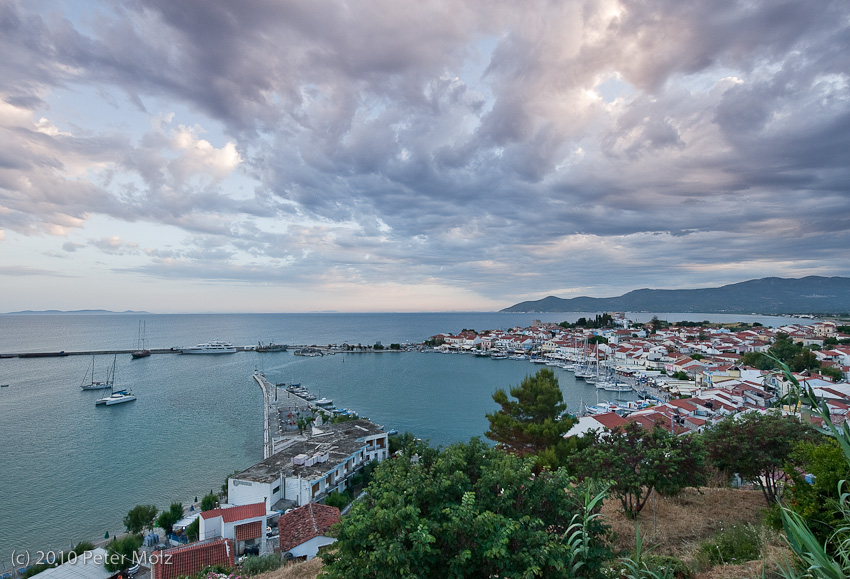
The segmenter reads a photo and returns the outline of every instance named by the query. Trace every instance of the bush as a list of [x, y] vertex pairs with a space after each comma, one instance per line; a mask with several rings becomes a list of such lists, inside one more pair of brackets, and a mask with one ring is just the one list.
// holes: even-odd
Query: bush
[[325, 503], [326, 505], [338, 508], [341, 510], [350, 503], [352, 499], [350, 491], [345, 491], [341, 493], [334, 491], [326, 496]]
[[271, 571], [277, 569], [284, 563], [278, 554], [269, 554], [262, 556], [248, 556], [243, 563], [241, 568], [243, 573], [247, 575], [254, 575]]
[[761, 535], [759, 528], [752, 525], [735, 525], [726, 529], [722, 529], [711, 539], [701, 543], [696, 558], [701, 567], [707, 568], [719, 564], [739, 564], [744, 562], [758, 559], [761, 555], [762, 543]]

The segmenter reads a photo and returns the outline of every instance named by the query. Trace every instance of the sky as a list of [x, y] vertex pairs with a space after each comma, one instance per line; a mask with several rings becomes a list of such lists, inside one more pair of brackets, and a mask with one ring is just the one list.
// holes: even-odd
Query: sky
[[0, 0], [0, 311], [102, 309], [158, 312], [491, 311], [548, 295], [610, 297], [641, 288], [668, 289], [714, 287], [760, 277], [850, 276], [850, 4], [845, 0], [528, 0], [376, 0], [349, 2], [338, 0]]

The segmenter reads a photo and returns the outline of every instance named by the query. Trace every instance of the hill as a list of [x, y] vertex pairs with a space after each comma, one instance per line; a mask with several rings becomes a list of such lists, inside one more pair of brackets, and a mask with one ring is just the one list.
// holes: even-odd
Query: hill
[[605, 298], [581, 297], [566, 299], [551, 296], [535, 301], [525, 301], [500, 311], [505, 312], [574, 312], [619, 311], [767, 314], [818, 314], [850, 312], [850, 278], [810, 276], [805, 278], [791, 279], [773, 277], [746, 281], [714, 288], [675, 290], [643, 289], [635, 290], [618, 297]]
[[7, 312], [6, 315], [54, 315], [58, 314], [69, 315], [93, 315], [116, 314], [131, 314], [136, 315], [145, 314], [149, 314], [149, 312], [143, 311], [134, 311], [128, 310], [121, 312], [109, 311], [111, 310], [94, 309], [96, 310], [76, 310], [72, 311], [52, 310], [42, 310], [36, 311], [32, 310], [28, 310], [12, 312]]

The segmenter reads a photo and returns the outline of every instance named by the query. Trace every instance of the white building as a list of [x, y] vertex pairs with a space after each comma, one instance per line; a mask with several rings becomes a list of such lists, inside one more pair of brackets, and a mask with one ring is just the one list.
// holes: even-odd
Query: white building
[[388, 457], [388, 436], [382, 427], [363, 419], [322, 426], [321, 430], [314, 428], [309, 439], [297, 442], [240, 473], [228, 478], [228, 499], [231, 504], [240, 505], [264, 502], [269, 509], [280, 511], [318, 501], [334, 490], [341, 492], [348, 486], [349, 479], [365, 464], [373, 460], [382, 461]]
[[199, 540], [204, 540], [222, 537], [233, 541], [236, 549], [236, 555], [241, 555], [247, 553], [262, 555], [267, 552], [265, 537], [269, 518], [278, 516], [276, 512], [269, 513], [265, 501], [255, 503], [219, 508], [200, 513], [199, 532]]

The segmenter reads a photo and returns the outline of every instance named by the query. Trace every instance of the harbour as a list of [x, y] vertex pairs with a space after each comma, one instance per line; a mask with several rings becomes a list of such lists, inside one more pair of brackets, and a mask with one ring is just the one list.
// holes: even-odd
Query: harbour
[[[487, 425], [485, 414], [497, 408], [491, 397], [495, 388], [509, 388], [539, 368], [527, 362], [425, 354], [297, 356], [290, 352], [270, 354], [247, 351], [225, 356], [153, 356], [137, 360], [118, 354], [116, 388], [131, 387], [139, 400], [103, 409], [94, 407], [100, 393], [80, 392], [80, 382], [92, 355], [0, 360], [0, 396], [0, 437], [3, 441], [0, 506], [6, 524], [0, 527], [0, 560], [14, 549], [66, 549], [70, 544], [122, 531], [121, 517], [136, 504], [152, 504], [163, 507], [175, 501], [190, 505], [194, 498], [219, 488], [228, 474], [260, 461], [265, 454], [264, 397], [252, 375], [261, 371], [270, 384], [300, 382], [319, 398], [328, 398], [389, 429], [408, 431], [439, 446], [483, 435]], [[208, 336], [225, 336], [239, 345], [271, 340], [305, 344], [417, 342], [437, 333], [473, 326], [484, 328], [528, 324], [541, 315], [465, 314], [429, 314], [323, 315], [225, 315], [151, 316], [146, 319], [149, 344], [191, 345]], [[137, 319], [117, 316], [0, 316], [0, 352], [112, 351], [116, 344], [133, 342]], [[555, 369], [570, 412], [607, 396], [561, 369]], [[553, 314], [549, 321], [561, 321], [574, 314]]]

